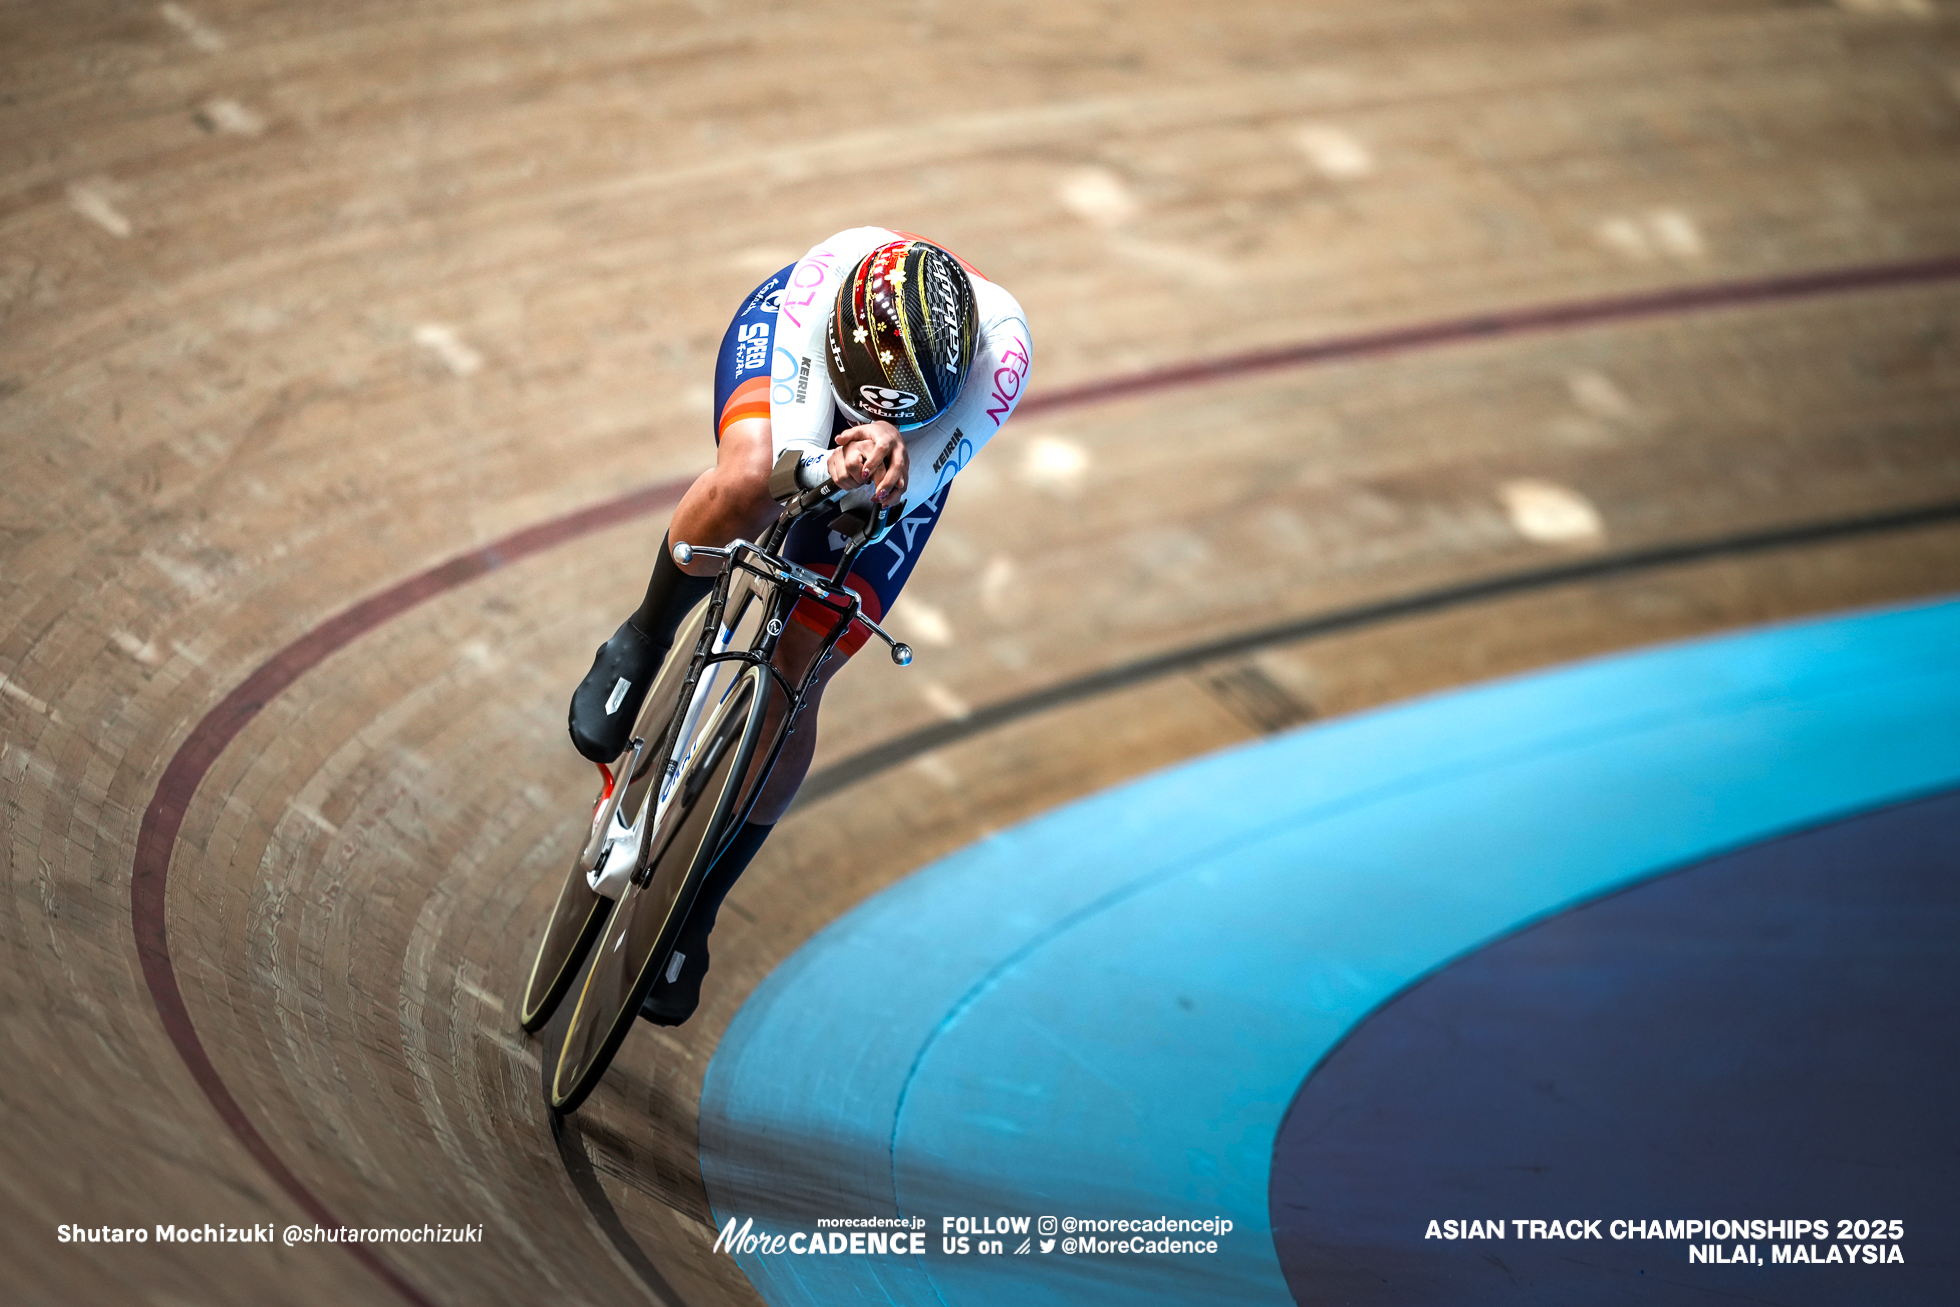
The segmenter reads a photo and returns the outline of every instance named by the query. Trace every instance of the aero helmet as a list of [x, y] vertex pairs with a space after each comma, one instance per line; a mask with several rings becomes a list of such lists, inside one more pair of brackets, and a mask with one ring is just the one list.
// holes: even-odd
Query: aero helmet
[[829, 375], [841, 408], [856, 421], [884, 420], [909, 431], [931, 421], [952, 404], [965, 384], [975, 348], [977, 311], [971, 282], [958, 260], [941, 248], [913, 237], [887, 243], [869, 252], [840, 286], [825, 335]]

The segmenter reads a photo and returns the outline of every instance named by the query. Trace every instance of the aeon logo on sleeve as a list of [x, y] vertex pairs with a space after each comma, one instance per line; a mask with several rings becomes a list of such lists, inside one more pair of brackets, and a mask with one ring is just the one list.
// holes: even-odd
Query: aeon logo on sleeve
[[995, 369], [991, 379], [992, 387], [986, 412], [998, 428], [1015, 406], [1029, 369], [1029, 351], [1025, 338], [1011, 338], [999, 355], [1001, 362]]
[[828, 250], [812, 250], [792, 271], [789, 289], [802, 291], [801, 295], [787, 296], [780, 302], [780, 311], [784, 313], [793, 326], [800, 328], [805, 327], [805, 320], [796, 310], [814, 305], [832, 270], [831, 263], [837, 256]]
[[883, 387], [864, 385], [860, 389], [861, 405], [866, 411], [879, 416], [890, 416], [904, 413], [917, 405], [919, 397], [909, 392]]

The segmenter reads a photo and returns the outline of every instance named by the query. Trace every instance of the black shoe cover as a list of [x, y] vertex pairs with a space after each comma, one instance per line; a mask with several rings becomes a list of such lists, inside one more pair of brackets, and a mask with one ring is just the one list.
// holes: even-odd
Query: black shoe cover
[[664, 971], [643, 1002], [640, 1015], [653, 1024], [676, 1027], [689, 1019], [698, 1006], [702, 984], [710, 963], [708, 940], [723, 901], [772, 832], [773, 825], [744, 822], [731, 838], [704, 879]]
[[701, 988], [709, 963], [706, 933], [701, 933], [698, 938], [688, 938], [690, 932], [684, 930], [682, 938], [674, 953], [670, 955], [667, 967], [643, 1002], [640, 1013], [643, 1019], [660, 1026], [680, 1026], [691, 1017], [699, 1004]]
[[629, 619], [596, 652], [593, 666], [572, 696], [567, 720], [572, 741], [581, 755], [597, 763], [611, 763], [625, 750], [642, 705], [666, 651], [664, 646], [654, 645]]

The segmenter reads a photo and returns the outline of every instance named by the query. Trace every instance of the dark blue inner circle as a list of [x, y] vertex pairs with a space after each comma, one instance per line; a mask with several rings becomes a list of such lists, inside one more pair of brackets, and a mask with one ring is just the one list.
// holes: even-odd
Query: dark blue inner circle
[[[1275, 1142], [1270, 1201], [1276, 1247], [1294, 1299], [1303, 1304], [1655, 1303], [1952, 1303], [1960, 1300], [1960, 1111], [1956, 1111], [1960, 993], [1960, 791], [1887, 809], [1745, 849], [1653, 880], [1529, 927], [1431, 975], [1366, 1020], [1303, 1084]], [[1903, 1265], [1769, 1265], [1771, 1240], [1756, 1240], [1763, 1266], [1689, 1264], [1686, 1242], [1524, 1241], [1424, 1239], [1430, 1220], [1533, 1219], [1642, 1219], [1825, 1219], [1903, 1220]]]

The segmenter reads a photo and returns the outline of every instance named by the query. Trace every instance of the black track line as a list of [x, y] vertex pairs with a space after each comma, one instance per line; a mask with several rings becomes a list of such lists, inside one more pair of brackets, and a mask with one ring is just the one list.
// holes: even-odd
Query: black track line
[[563, 1165], [580, 1199], [615, 1249], [662, 1307], [683, 1307], [683, 1301], [627, 1230], [599, 1180], [575, 1119], [552, 1112], [550, 1116], [553, 1136]]

